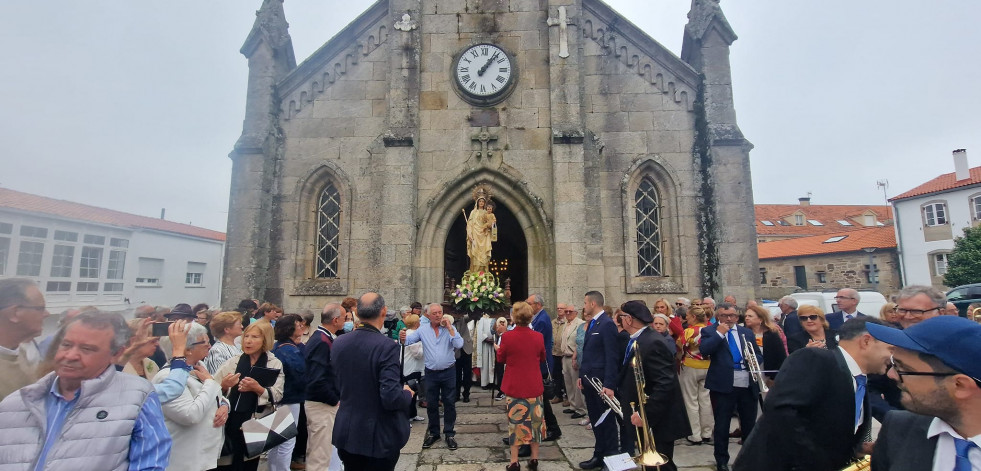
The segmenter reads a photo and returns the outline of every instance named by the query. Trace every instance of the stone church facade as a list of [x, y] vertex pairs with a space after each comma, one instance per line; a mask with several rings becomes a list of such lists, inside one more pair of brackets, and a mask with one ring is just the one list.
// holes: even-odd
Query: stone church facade
[[282, 0], [264, 0], [241, 52], [249, 59], [249, 83], [243, 133], [230, 155], [233, 165], [222, 304], [255, 297], [284, 305], [287, 310], [322, 307], [325, 302], [373, 290], [381, 292], [392, 306], [441, 300], [447, 278], [459, 278], [466, 265], [463, 213], [472, 210], [474, 186], [485, 184], [497, 205], [499, 236], [492, 259], [506, 261], [515, 299], [540, 292], [553, 307], [556, 301], [581, 303], [584, 291], [597, 288], [616, 304], [628, 299], [733, 294], [741, 301], [751, 298], [759, 283], [748, 143], [737, 126], [731, 88], [728, 48], [736, 38], [716, 0], [693, 0], [680, 58], [599, 0], [379, 0], [301, 64], [295, 62]]

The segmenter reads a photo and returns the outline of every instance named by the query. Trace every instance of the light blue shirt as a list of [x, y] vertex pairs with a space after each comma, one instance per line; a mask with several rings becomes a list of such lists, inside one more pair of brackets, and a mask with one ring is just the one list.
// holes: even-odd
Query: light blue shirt
[[[151, 392], [142, 407], [133, 427], [128, 458], [130, 471], [163, 471], [168, 466], [172, 440], [166, 427], [160, 403], [155, 392]], [[81, 387], [69, 401], [58, 390], [59, 382], [56, 378], [45, 400], [46, 422], [46, 433], [43, 446], [34, 469], [40, 471], [44, 469], [47, 455], [57, 439], [61, 436], [65, 420], [77, 403], [82, 392]]]
[[183, 361], [177, 360], [170, 364], [171, 372], [165, 380], [160, 383], [153, 384], [160, 403], [167, 403], [179, 397], [184, 391], [189, 375], [189, 369]]
[[411, 345], [420, 341], [423, 346], [425, 368], [436, 371], [446, 369], [455, 365], [454, 349], [463, 347], [463, 337], [454, 329], [455, 335], [451, 337], [448, 330], [440, 325], [438, 338], [431, 326], [421, 327], [406, 336], [406, 345]]

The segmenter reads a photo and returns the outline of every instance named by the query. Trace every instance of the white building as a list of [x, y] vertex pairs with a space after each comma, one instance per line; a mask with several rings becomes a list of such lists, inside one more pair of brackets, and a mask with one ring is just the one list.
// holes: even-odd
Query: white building
[[142, 304], [171, 306], [180, 303], [217, 305], [220, 297], [225, 237], [223, 233], [188, 225], [0, 188], [0, 278], [23, 277], [35, 279], [44, 295], [50, 312], [57, 314], [65, 309], [93, 305], [103, 310], [118, 311], [134, 308]]
[[981, 220], [981, 167], [968, 168], [966, 150], [960, 149], [953, 152], [955, 172], [943, 174], [923, 184], [890, 199], [894, 209], [896, 230], [902, 268], [904, 285], [913, 284], [931, 285], [944, 289], [943, 277], [947, 269], [947, 256], [954, 247], [954, 238], [963, 236], [963, 228], [977, 226]]

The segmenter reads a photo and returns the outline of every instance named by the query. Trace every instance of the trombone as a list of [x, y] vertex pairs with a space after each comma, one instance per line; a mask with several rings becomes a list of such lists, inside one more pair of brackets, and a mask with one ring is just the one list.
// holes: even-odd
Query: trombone
[[753, 380], [758, 384], [760, 395], [759, 399], [762, 406], [763, 399], [763, 395], [768, 392], [768, 388], [765, 382], [765, 378], [763, 374], [763, 370], [755, 354], [755, 350], [752, 345], [755, 343], [755, 338], [751, 345], [750, 340], [745, 334], [743, 339], [744, 343], [744, 352], [743, 356], [747, 363], [747, 368]]
[[635, 342], [632, 348], [634, 353], [631, 363], [634, 374], [638, 397], [639, 408], [633, 402], [629, 403], [633, 409], [638, 410], [643, 425], [636, 428], [637, 442], [641, 452], [634, 458], [635, 463], [641, 466], [655, 467], [658, 469], [669, 461], [667, 457], [657, 452], [654, 441], [653, 432], [648, 424], [645, 407], [648, 398], [644, 390], [646, 385], [638, 343]]
[[600, 397], [614, 413], [622, 419], [623, 418], [622, 409], [620, 404], [616, 397], [610, 397], [603, 393], [604, 386], [601, 381], [595, 377], [587, 377], [588, 382], [596, 391]]

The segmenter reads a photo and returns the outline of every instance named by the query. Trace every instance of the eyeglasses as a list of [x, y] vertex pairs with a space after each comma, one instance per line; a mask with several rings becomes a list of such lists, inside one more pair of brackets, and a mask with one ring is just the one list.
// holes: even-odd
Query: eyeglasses
[[842, 296], [836, 296], [833, 298], [837, 300], [846, 299], [855, 299], [854, 297]]
[[900, 383], [904, 382], [903, 376], [922, 376], [945, 377], [957, 375], [961, 373], [953, 372], [946, 373], [932, 372], [923, 372], [901, 371], [896, 364], [893, 357], [891, 355], [890, 358], [889, 363], [886, 370], [891, 369], [895, 370]]
[[915, 317], [921, 317], [927, 313], [932, 311], [942, 309], [939, 307], [929, 308], [931, 309], [921, 310], [916, 309], [896, 308], [895, 310], [896, 314], [903, 315], [907, 315]]
[[684, 306], [684, 304], [679, 302], [676, 302], [675, 305], [679, 307]]
[[799, 319], [803, 321], [804, 320], [816, 321], [822, 318], [820, 315], [815, 315], [803, 316], [799, 315]]
[[200, 342], [195, 342], [191, 344], [191, 347], [195, 346], [210, 343], [207, 341], [198, 341]]

